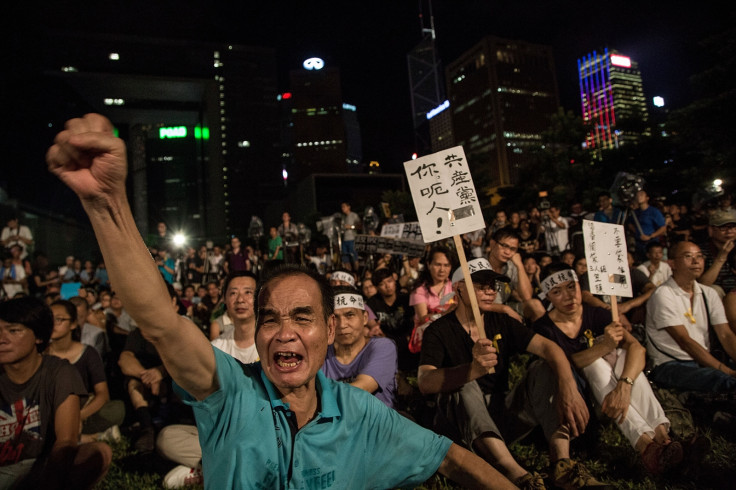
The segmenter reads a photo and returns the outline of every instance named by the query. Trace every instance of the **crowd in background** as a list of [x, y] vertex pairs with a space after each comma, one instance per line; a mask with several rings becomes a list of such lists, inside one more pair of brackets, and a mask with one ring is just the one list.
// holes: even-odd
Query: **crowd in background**
[[[284, 263], [300, 263], [336, 280], [332, 284], [355, 286], [365, 298], [368, 315], [365, 337], [388, 337], [397, 344], [399, 373], [405, 376], [417, 372], [422, 332], [427, 325], [456, 307], [451, 276], [460, 262], [452, 240], [427, 245], [424, 256], [389, 254], [365, 255], [348, 246], [362, 230], [360, 220], [352, 218], [349, 205], [343, 207], [343, 243], [340, 250], [321, 236], [306, 244], [300, 241], [286, 212], [280, 225], [269, 227], [268, 237], [258, 242], [233, 236], [225, 243], [211, 242], [176, 247], [164, 222], [158, 224], [157, 233], [146, 239], [151, 254], [172, 293], [172, 306], [199, 326], [205, 336], [213, 341], [232, 325], [223, 301], [223, 282], [234, 273], [248, 271], [259, 279], [269, 268]], [[484, 228], [461, 237], [467, 259], [488, 258], [494, 270], [509, 277], [507, 292], [499, 291], [499, 311], [528, 324], [540, 315], [526, 309], [523, 275], [531, 286], [531, 297], [539, 300], [545, 268], [565, 263], [580, 277], [584, 303], [610, 310], [610, 299], [586, 292], [587, 271], [582, 228], [585, 219], [625, 225], [634, 298], [621, 298], [621, 321], [632, 333], [643, 332], [648, 297], [671, 276], [671, 252], [679, 241], [697, 243], [706, 261], [703, 283], [714, 287], [723, 301], [731, 328], [736, 330], [736, 263], [732, 246], [736, 235], [736, 214], [728, 194], [696, 209], [651, 198], [641, 189], [625, 207], [614, 206], [611, 194], [600, 193], [596, 210], [585, 210], [580, 202], [562, 204], [542, 202], [521, 210], [496, 209]], [[119, 438], [118, 426], [124, 423], [123, 399], [130, 413], [137, 406], [125, 384], [126, 375], [122, 352], [132, 349], [130, 337], [137, 328], [109, 282], [104, 262], [93, 257], [68, 256], [63, 264], [50, 264], [42, 250], [34, 250], [32, 231], [13, 216], [3, 230], [2, 301], [28, 294], [51, 304], [58, 321], [74, 322], [67, 337], [95, 348], [103, 368], [107, 386], [104, 394], [91, 387], [106, 403], [105, 423], [90, 424], [85, 433], [101, 440]], [[158, 399], [155, 424], [192, 419], [185, 409], [176, 406], [168, 389], [159, 389]], [[143, 362], [146, 370], [162, 365], [142, 338], [137, 340], [139, 351], [149, 357]], [[399, 382], [399, 395], [413, 389], [404, 380]]]

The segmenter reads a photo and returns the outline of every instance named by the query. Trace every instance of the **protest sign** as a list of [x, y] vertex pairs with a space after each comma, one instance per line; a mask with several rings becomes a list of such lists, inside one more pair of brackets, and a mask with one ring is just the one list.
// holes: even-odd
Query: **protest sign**
[[[465, 283], [472, 292], [472, 283], [461, 239], [462, 234], [485, 228], [485, 223], [463, 148], [459, 146], [405, 162], [404, 165], [424, 242], [430, 242], [453, 237]], [[480, 338], [486, 339], [484, 326], [475, 294], [468, 294]]]
[[588, 267], [588, 278], [591, 293], [599, 295], [609, 295], [611, 299], [612, 311], [614, 320], [618, 322], [618, 314], [616, 296], [632, 297], [633, 293], [627, 257], [627, 251], [625, 233], [622, 225], [583, 220], [583, 233], [586, 259]]
[[404, 166], [424, 241], [431, 242], [485, 228], [480, 205], [464, 152], [462, 147], [458, 146], [450, 149], [405, 162]]

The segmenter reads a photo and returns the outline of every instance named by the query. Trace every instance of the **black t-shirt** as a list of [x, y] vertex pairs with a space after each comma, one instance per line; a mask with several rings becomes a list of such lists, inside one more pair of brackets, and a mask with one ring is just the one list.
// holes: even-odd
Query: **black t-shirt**
[[89, 393], [94, 393], [94, 386], [99, 383], [106, 382], [104, 366], [101, 358], [98, 352], [94, 348], [85, 345], [83, 352], [79, 358], [73, 365], [77, 369], [80, 374], [85, 387]]
[[153, 344], [144, 338], [139, 328], [137, 328], [127, 336], [124, 351], [130, 351], [134, 354], [136, 358], [145, 369], [148, 369], [163, 365], [161, 359]]
[[[564, 351], [568, 358], [574, 354], [582, 351], [590, 347], [590, 339], [604, 334], [605, 327], [612, 322], [611, 312], [603, 308], [594, 307], [583, 305], [582, 326], [574, 338], [569, 337], [557, 327], [553, 320], [546, 314], [534, 322], [533, 327], [536, 332], [553, 341]], [[590, 332], [586, 336], [586, 331]]]
[[399, 369], [403, 371], [412, 371], [416, 369], [419, 356], [409, 351], [408, 341], [414, 326], [414, 310], [409, 304], [409, 295], [405, 293], [397, 293], [396, 299], [391, 306], [387, 305], [379, 293], [367, 300], [367, 304], [374, 312], [384, 334], [396, 344], [397, 349]]
[[2, 450], [0, 454], [0, 466], [10, 465], [26, 459], [41, 458], [49, 453], [55, 441], [55, 414], [58, 407], [72, 394], [83, 396], [87, 393], [77, 370], [66, 361], [54, 356], [43, 356], [41, 366], [29, 380], [20, 385], [12, 383], [4, 372], [0, 372], [0, 439]]
[[392, 338], [399, 336], [405, 337], [411, 334], [413, 327], [413, 322], [414, 310], [409, 304], [409, 295], [404, 293], [397, 293], [396, 299], [391, 306], [387, 305], [381, 296], [377, 294], [368, 299], [367, 304], [373, 310], [382, 329], [386, 336]]
[[204, 263], [202, 259], [197, 255], [193, 257], [187, 257], [185, 265], [186, 265], [186, 280], [187, 284], [200, 284], [202, 281], [202, 273], [198, 272], [195, 268], [201, 268]]
[[[525, 352], [530, 341], [535, 334], [532, 330], [505, 314], [493, 312], [488, 312], [483, 314], [487, 339], [493, 340], [498, 333], [502, 336], [497, 340], [499, 346], [498, 363], [495, 367], [495, 373], [484, 375], [476, 380], [484, 393], [502, 393], [508, 390], [509, 367], [511, 358], [515, 354]], [[473, 341], [457, 318], [454, 311], [436, 320], [428, 326], [423, 336], [420, 365], [430, 365], [439, 368], [448, 368], [471, 363], [473, 359], [472, 354]]]

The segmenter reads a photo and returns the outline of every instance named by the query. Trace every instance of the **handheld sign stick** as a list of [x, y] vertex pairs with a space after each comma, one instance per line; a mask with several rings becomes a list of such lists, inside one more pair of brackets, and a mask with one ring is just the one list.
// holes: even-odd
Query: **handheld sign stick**
[[[486, 335], [482, 318], [480, 312], [476, 296], [475, 294], [469, 294], [472, 289], [472, 282], [464, 249], [462, 243], [460, 235], [454, 235], [453, 237], [458, 257], [460, 262], [460, 266], [462, 270], [465, 283], [469, 292], [468, 296], [469, 296], [473, 314], [480, 338], [483, 339], [487, 338]], [[451, 221], [453, 218], [451, 215]]]
[[618, 309], [617, 296], [632, 297], [633, 293], [626, 255], [627, 251], [624, 230], [622, 225], [583, 220], [583, 228], [585, 252], [588, 266], [588, 277], [591, 293], [608, 296], [610, 300], [612, 320], [617, 322], [620, 318]]
[[[475, 322], [480, 339], [485, 339], [487, 338], [483, 322], [478, 305], [476, 296], [473, 289], [473, 284], [471, 279], [467, 261], [461, 239], [461, 235], [454, 235], [453, 237], [464, 279], [468, 292]], [[494, 338], [493, 345], [498, 352], [498, 342]], [[495, 368], [491, 367], [488, 371], [489, 375], [495, 373]], [[454, 218], [451, 214], [451, 220]]]
[[[405, 162], [404, 167], [425, 243], [453, 237], [464, 279], [469, 291], [472, 286], [469, 269], [461, 239], [462, 234], [478, 230], [485, 227], [481, 208], [464, 151], [461, 145]], [[475, 294], [469, 294], [473, 314], [480, 338], [486, 339], [484, 326]]]

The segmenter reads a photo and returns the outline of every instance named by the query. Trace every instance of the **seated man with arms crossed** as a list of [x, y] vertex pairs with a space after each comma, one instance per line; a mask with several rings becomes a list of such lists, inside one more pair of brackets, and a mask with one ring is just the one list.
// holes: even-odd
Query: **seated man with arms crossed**
[[[319, 372], [335, 333], [333, 293], [322, 277], [294, 268], [277, 271], [259, 287], [255, 300], [257, 309], [255, 340], [260, 362], [246, 366], [211, 346], [196, 326], [169, 308], [166, 289], [136, 227], [126, 195], [127, 160], [124, 142], [113, 135], [109, 120], [91, 113], [83, 118], [70, 120], [46, 155], [50, 170], [77, 193], [91, 221], [112, 280], [139, 327], [157, 348], [166, 368], [194, 409], [202, 447], [206, 488], [217, 489], [250, 486], [286, 488], [320, 487], [349, 488], [391, 488], [421, 483], [437, 471], [467, 487], [513, 488], [509, 481], [479, 457], [407, 420], [366, 392], [329, 380]], [[492, 353], [487, 363], [496, 363]]]

